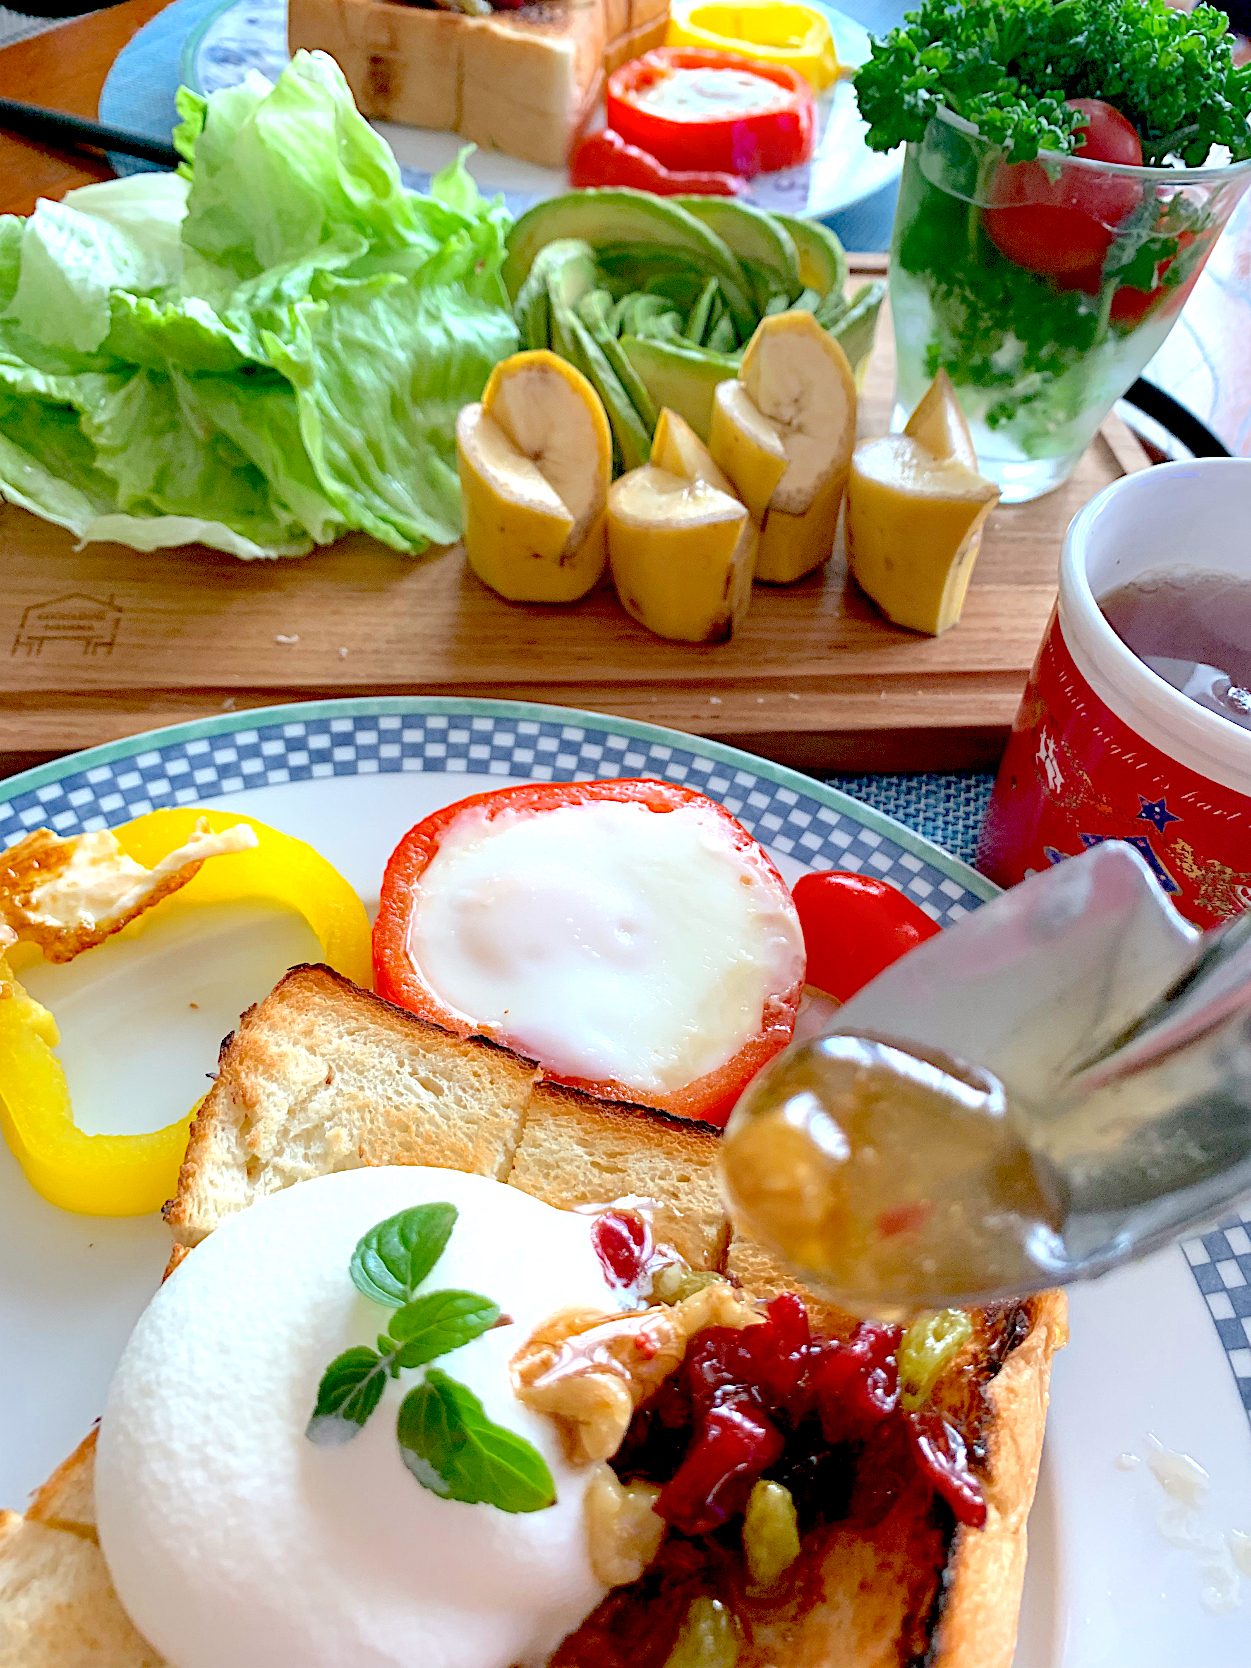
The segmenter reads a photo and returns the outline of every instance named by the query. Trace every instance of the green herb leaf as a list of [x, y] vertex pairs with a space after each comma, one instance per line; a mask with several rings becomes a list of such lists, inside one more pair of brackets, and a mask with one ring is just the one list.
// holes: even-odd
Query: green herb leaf
[[1233, 66], [1228, 15], [1205, 3], [1186, 13], [1161, 0], [953, 0], [924, 0], [896, 29], [873, 43], [871, 59], [856, 73], [855, 85], [870, 147], [885, 151], [902, 141], [919, 142], [937, 111], [943, 107], [974, 123], [985, 137], [1007, 148], [1014, 162], [1029, 159], [1042, 150], [1075, 151], [1081, 119], [1064, 101], [1091, 97], [1111, 103], [1139, 132], [1146, 165], [1159, 165], [1175, 154], [1191, 167], [1203, 164], [1212, 145], [1227, 145], [1235, 161], [1251, 155], [1251, 65]]
[[337, 1446], [353, 1440], [379, 1403], [385, 1385], [390, 1359], [365, 1346], [358, 1346], [347, 1350], [334, 1359], [326, 1369], [319, 1384], [316, 1406], [306, 1428], [307, 1438], [320, 1445]]
[[409, 1368], [422, 1365], [469, 1342], [491, 1328], [499, 1317], [499, 1306], [477, 1293], [457, 1290], [443, 1290], [419, 1297], [395, 1313], [389, 1325], [390, 1336], [400, 1345], [397, 1361], [400, 1367]]
[[488, 1418], [478, 1398], [467, 1387], [433, 1367], [424, 1382], [405, 1397], [398, 1414], [398, 1436], [403, 1462], [420, 1484], [443, 1498], [492, 1505], [508, 1513], [530, 1513], [554, 1505], [557, 1494], [551, 1473], [541, 1454], [525, 1439]]
[[351, 1277], [358, 1290], [374, 1301], [390, 1306], [406, 1304], [443, 1254], [459, 1212], [453, 1204], [440, 1202], [414, 1206], [372, 1227], [359, 1241], [351, 1258]]

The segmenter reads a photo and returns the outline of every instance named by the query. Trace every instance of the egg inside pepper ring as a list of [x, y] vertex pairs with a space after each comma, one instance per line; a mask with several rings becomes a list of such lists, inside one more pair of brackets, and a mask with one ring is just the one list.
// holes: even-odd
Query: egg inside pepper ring
[[812, 89], [800, 74], [786, 66], [732, 54], [685, 47], [660, 47], [622, 65], [609, 76], [605, 90], [606, 124], [627, 142], [645, 150], [666, 167], [752, 176], [793, 166], [810, 158], [816, 133]]
[[[140, 1135], [87, 1135], [75, 1123], [66, 1075], [54, 1051], [60, 1037], [54, 1016], [21, 986], [5, 954], [0, 953], [0, 1128], [33, 1187], [53, 1204], [81, 1214], [127, 1216], [154, 1212], [174, 1193], [193, 1112], [154, 1132]], [[218, 835], [243, 825], [255, 836], [255, 845], [205, 861], [191, 879], [159, 902], [163, 911], [205, 904], [257, 901], [288, 907], [304, 918], [320, 942], [327, 964], [364, 985], [370, 983], [369, 928], [363, 905], [343, 877], [309, 845], [247, 817], [221, 812], [181, 808], [156, 811], [112, 831], [122, 855], [150, 870], [202, 831]], [[74, 947], [48, 959], [69, 959]]]
[[648, 779], [611, 779], [577, 783], [531, 784], [468, 798], [425, 819], [405, 836], [388, 862], [373, 936], [377, 993], [460, 1035], [483, 1034], [538, 1062], [546, 1077], [607, 1099], [647, 1104], [676, 1115], [723, 1124], [747, 1080], [791, 1039], [804, 978], [803, 936], [787, 887], [762, 847], [724, 808], [689, 787]]

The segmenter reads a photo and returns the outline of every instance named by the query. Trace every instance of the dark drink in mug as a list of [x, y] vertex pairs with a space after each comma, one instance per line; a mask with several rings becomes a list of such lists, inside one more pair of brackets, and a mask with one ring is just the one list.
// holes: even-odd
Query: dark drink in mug
[[1251, 730], [1251, 581], [1219, 570], [1188, 565], [1152, 569], [1098, 597], [1100, 609], [1118, 636], [1147, 667], [1200, 706]]
[[1069, 527], [1061, 560], [1059, 598], [1014, 723], [980, 837], [978, 867], [1003, 886], [1108, 839], [1125, 839], [1139, 851], [1183, 916], [1207, 927], [1251, 905], [1251, 697], [1246, 697], [1251, 668], [1251, 459], [1209, 459], [1159, 466], [1116, 482], [1082, 510]]

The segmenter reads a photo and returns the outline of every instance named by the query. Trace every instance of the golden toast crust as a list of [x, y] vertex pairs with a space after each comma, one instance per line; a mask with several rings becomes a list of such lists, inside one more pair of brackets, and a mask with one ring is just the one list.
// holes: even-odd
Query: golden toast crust
[[430, 1164], [504, 1179], [510, 1169], [537, 1069], [533, 1063], [481, 1039], [460, 1039], [364, 991], [327, 967], [310, 965], [293, 968], [264, 1000], [243, 1015], [237, 1030], [223, 1043], [215, 1082], [195, 1117], [176, 1193], [162, 1213], [177, 1242], [193, 1246], [218, 1222], [260, 1196], [309, 1177], [368, 1164]]
[[667, 24], [668, 0], [548, 0], [484, 16], [406, 5], [393, 0], [288, 0], [289, 47], [325, 50], [339, 62], [362, 114], [424, 128], [458, 133], [464, 138], [544, 166], [561, 167], [599, 99], [606, 70], [663, 40]]

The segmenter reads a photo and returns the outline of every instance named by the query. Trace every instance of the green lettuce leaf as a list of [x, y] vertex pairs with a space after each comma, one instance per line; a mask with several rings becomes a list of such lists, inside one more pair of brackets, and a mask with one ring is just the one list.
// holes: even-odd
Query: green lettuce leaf
[[[454, 542], [461, 528], [454, 430], [457, 411], [480, 393], [492, 366], [516, 346], [516, 329], [508, 314], [449, 285], [423, 289], [392, 274], [365, 281], [323, 279], [324, 299], [296, 305], [287, 342], [268, 332], [263, 340], [270, 362], [290, 380], [298, 401], [300, 434], [323, 490], [348, 523], [399, 549]], [[404, 344], [420, 341], [422, 352], [414, 356]]]
[[304, 536], [288, 543], [258, 542], [212, 515], [163, 515], [148, 506], [133, 514], [119, 510], [116, 483], [97, 466], [95, 449], [84, 433], [80, 408], [98, 405], [116, 390], [117, 378], [75, 378], [56, 388], [54, 379], [44, 379], [43, 397], [23, 397], [19, 385], [5, 382], [6, 366], [0, 366], [0, 490], [6, 499], [74, 533], [80, 541], [109, 540], [148, 550], [199, 542], [244, 558], [305, 554], [311, 544]]
[[19, 280], [21, 247], [23, 235], [23, 221], [15, 216], [5, 215], [0, 217], [0, 312], [7, 308], [16, 292]]
[[405, 190], [391, 149], [358, 114], [340, 70], [325, 54], [299, 52], [273, 88], [258, 75], [207, 100], [181, 90], [175, 144], [185, 161], [178, 174], [145, 173], [72, 191], [62, 203], [41, 202], [28, 221], [0, 216], [0, 494], [88, 538], [119, 538], [145, 550], [196, 539], [243, 556], [296, 554], [358, 528], [407, 553], [457, 538], [462, 521], [453, 427], [460, 407], [478, 397], [494, 364], [516, 348], [518, 338], [500, 278], [507, 218], [501, 203], [485, 203], [460, 159], [437, 176], [427, 197]]

